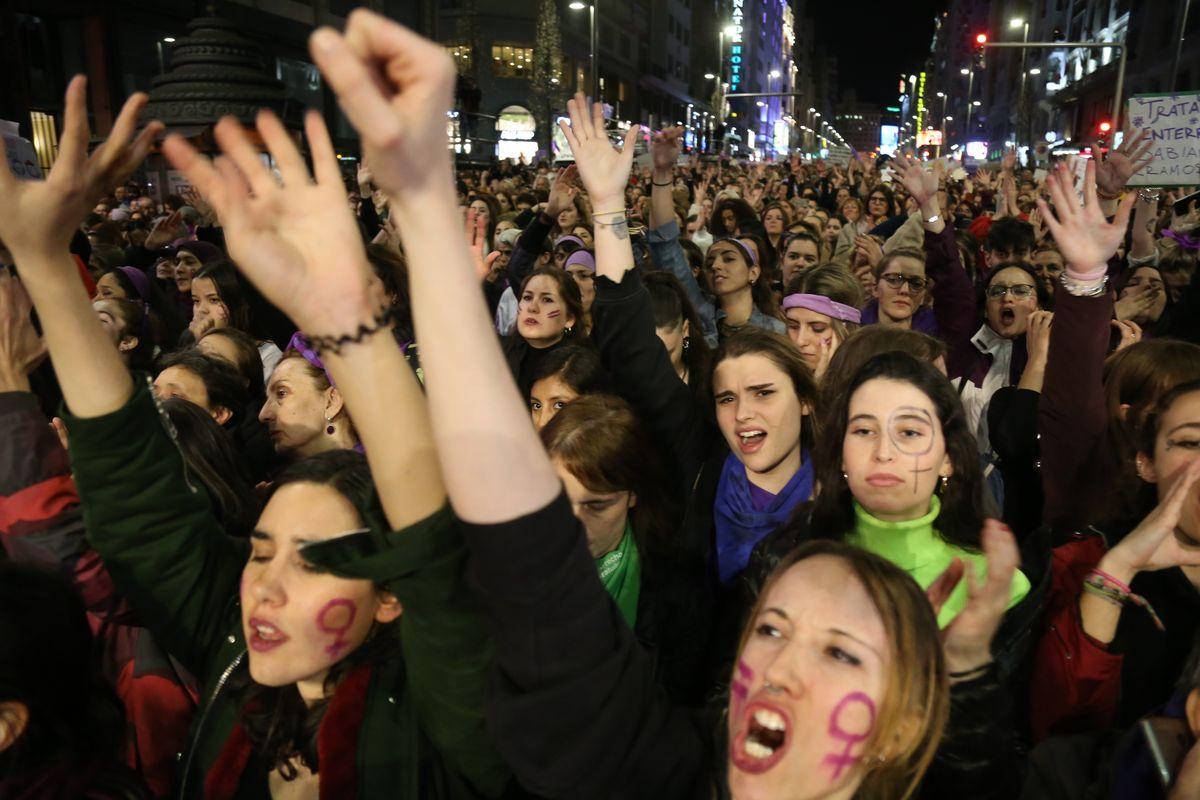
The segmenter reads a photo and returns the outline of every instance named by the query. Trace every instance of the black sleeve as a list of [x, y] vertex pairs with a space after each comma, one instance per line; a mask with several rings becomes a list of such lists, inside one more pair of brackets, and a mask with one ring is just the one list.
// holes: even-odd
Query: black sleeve
[[1188, 286], [1184, 288], [1179, 300], [1166, 312], [1169, 316], [1163, 334], [1169, 337], [1200, 344], [1200, 269], [1196, 269]]
[[520, 236], [513, 254], [509, 261], [508, 276], [510, 284], [515, 287], [520, 287], [527, 276], [532, 270], [538, 255], [542, 252], [542, 248], [546, 238], [549, 234], [552, 226], [544, 221], [540, 213], [533, 217]]
[[640, 270], [636, 268], [627, 272], [620, 284], [602, 276], [595, 279], [596, 296], [593, 305], [593, 339], [622, 396], [631, 403], [654, 432], [663, 438], [667, 450], [674, 458], [682, 479], [690, 483], [707, 457], [713, 433], [691, 389], [680, 379], [670, 361], [670, 356], [657, 336], [649, 294], [640, 278]]
[[882, 236], [885, 240], [889, 238], [907, 222], [909, 218], [907, 214], [903, 214], [891, 217], [870, 230], [868, 234]]
[[496, 314], [499, 303], [508, 285], [503, 281], [498, 279], [495, 281], [483, 281], [482, 287], [491, 317], [494, 319]]
[[562, 493], [549, 506], [515, 521], [492, 525], [463, 525], [471, 557], [467, 579], [476, 593], [495, 646], [496, 661], [489, 700], [488, 716], [492, 739], [525, 789], [552, 798], [672, 797], [698, 796], [693, 787], [710, 773], [712, 753], [702, 728], [691, 714], [672, 706], [656, 683], [652, 658], [640, 647], [601, 583], [582, 528]]
[[364, 240], [368, 243], [376, 236], [379, 231], [381, 224], [380, 218], [376, 210], [374, 202], [371, 197], [361, 198], [359, 205], [358, 221], [363, 234]]
[[917, 796], [922, 799], [967, 798], [986, 800], [1017, 797], [1020, 793], [1026, 764], [1026, 753], [1017, 735], [1017, 725], [1012, 712], [1020, 703], [993, 665], [982, 677], [952, 686], [950, 720], [929, 770]]
[[1042, 525], [1042, 510], [1044, 499], [1041, 483], [1039, 438], [1038, 429], [1040, 393], [1014, 386], [1000, 388], [993, 396], [987, 409], [989, 442], [997, 458], [997, 465], [1004, 479], [1004, 500], [1003, 519], [1014, 531], [1021, 542]]

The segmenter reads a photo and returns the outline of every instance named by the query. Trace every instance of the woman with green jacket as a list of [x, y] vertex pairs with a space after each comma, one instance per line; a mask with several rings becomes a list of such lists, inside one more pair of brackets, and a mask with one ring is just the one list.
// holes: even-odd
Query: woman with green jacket
[[274, 303], [323, 348], [323, 358], [359, 428], [368, 456], [335, 452], [299, 463], [277, 480], [249, 543], [226, 538], [199, 487], [188, 476], [170, 429], [147, 388], [132, 379], [92, 313], [67, 248], [71, 234], [97, 198], [139, 164], [163, 126], [152, 122], [130, 143], [145, 94], [127, 101], [106, 142], [88, 156], [84, 80], [76, 77], [68, 87], [61, 154], [46, 181], [25, 183], [0, 170], [0, 237], [10, 249], [39, 316], [66, 403], [72, 461], [90, 538], [120, 590], [173, 655], [197, 675], [204, 693], [189, 747], [180, 760], [183, 797], [484, 797], [502, 794], [509, 776], [483, 731], [483, 676], [491, 656], [461, 579], [465, 554], [436, 463], [422, 394], [391, 334], [385, 302], [369, 289], [369, 269], [353, 216], [329, 213], [331, 197], [344, 195], [328, 133], [316, 114], [305, 121], [317, 175], [314, 183], [279, 120], [264, 112], [258, 125], [288, 185], [286, 192], [264, 168], [239, 125], [228, 119], [217, 126], [217, 137], [229, 158], [219, 167], [242, 172], [254, 192], [208, 194], [215, 171], [178, 139], [168, 139], [166, 151], [221, 212], [232, 256]]

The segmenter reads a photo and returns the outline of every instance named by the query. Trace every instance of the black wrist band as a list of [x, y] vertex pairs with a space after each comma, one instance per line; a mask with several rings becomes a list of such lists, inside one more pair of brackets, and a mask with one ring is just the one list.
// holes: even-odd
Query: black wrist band
[[310, 342], [313, 349], [320, 353], [331, 352], [336, 355], [340, 355], [343, 347], [348, 344], [359, 344], [366, 338], [383, 330], [392, 322], [394, 310], [393, 306], [389, 306], [375, 316], [372, 325], [360, 324], [356, 332], [352, 334], [345, 334], [338, 336], [310, 336]]

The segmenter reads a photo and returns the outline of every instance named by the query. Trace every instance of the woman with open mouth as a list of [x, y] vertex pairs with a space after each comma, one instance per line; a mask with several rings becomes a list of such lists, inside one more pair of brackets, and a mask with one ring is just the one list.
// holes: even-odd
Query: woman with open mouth
[[[553, 464], [526, 421], [519, 395], [492, 377], [503, 368], [484, 316], [441, 313], [438, 298], [446, 291], [466, 293], [476, 285], [468, 253], [443, 246], [457, 223], [452, 196], [421, 203], [425, 230], [441, 243], [411, 261], [418, 333], [423, 342], [455, 343], [427, 348], [425, 364], [433, 434], [453, 504], [468, 524], [466, 541], [473, 552], [471, 579], [495, 641], [498, 673], [489, 713], [492, 734], [526, 789], [546, 797], [620, 797], [707, 798], [730, 793], [737, 798], [847, 798], [865, 790], [873, 797], [909, 797], [931, 758], [947, 710], [935, 609], [950, 591], [943, 581], [932, 607], [914, 582], [885, 560], [841, 543], [822, 543], [798, 552], [777, 571], [745, 631], [728, 702], [717, 705], [726, 722], [673, 705], [656, 684], [653, 659], [644, 652], [599, 578], [583, 525], [576, 519]], [[798, 449], [799, 403], [789, 374], [773, 361], [774, 350], [749, 347], [777, 337], [764, 332], [733, 337], [719, 357], [718, 410], [739, 428], [768, 416], [760, 436], [746, 436], [743, 456], [761, 470]], [[596, 207], [610, 210], [620, 203], [634, 148], [635, 130], [617, 152], [580, 94], [568, 103], [571, 126], [562, 126]], [[981, 628], [950, 630], [946, 646], [973, 659], [984, 658], [1017, 560], [1010, 539], [994, 530], [987, 543], [995, 556], [989, 584], [971, 599]], [[596, 232], [598, 281], [643, 294], [634, 271], [621, 275], [631, 261], [624, 216], [610, 212]], [[640, 353], [674, 374], [661, 344]], [[426, 157], [444, 151], [444, 139], [431, 136]], [[643, 327], [652, 331], [653, 317], [643, 306]], [[779, 345], [798, 362], [791, 344], [780, 338]], [[606, 298], [598, 288], [597, 314]]]
[[[91, 308], [68, 250], [69, 235], [114, 172], [140, 164], [163, 125], [153, 121], [130, 143], [146, 94], [128, 100], [104, 146], [87, 155], [86, 82], [77, 76], [67, 89], [64, 146], [49, 180], [19, 187], [6, 175], [0, 179], [0, 230], [27, 274], [25, 285], [39, 315], [66, 403], [72, 466], [91, 542], [136, 613], [200, 684], [202, 701], [177, 773], [182, 797], [494, 797], [503, 794], [510, 774], [488, 742], [483, 720], [483, 687], [489, 649], [464, 583], [465, 551], [437, 469], [428, 469], [433, 443], [421, 388], [391, 333], [390, 314], [369, 289], [370, 269], [356, 223], [346, 204], [335, 153], [321, 117], [312, 111], [305, 120], [316, 173], [315, 182], [282, 122], [267, 110], [258, 114], [257, 131], [282, 169], [282, 186], [260, 161], [241, 124], [227, 117], [215, 129], [230, 169], [218, 171], [176, 134], [164, 142], [166, 157], [209, 197], [224, 221], [231, 255], [266, 296], [314, 339], [371, 456], [342, 450], [299, 461], [275, 480], [249, 541], [226, 537], [206, 496], [188, 476], [171, 425], [163, 420], [145, 383], [134, 381]], [[424, 213], [400, 198], [391, 207], [411, 220]], [[351, 18], [351, 28], [388, 21], [359, 13]], [[325, 29], [341, 51], [354, 59], [341, 37]], [[328, 49], [313, 48], [324, 68]], [[413, 260], [430, 257], [414, 245]], [[487, 344], [502, 365], [494, 339]]]

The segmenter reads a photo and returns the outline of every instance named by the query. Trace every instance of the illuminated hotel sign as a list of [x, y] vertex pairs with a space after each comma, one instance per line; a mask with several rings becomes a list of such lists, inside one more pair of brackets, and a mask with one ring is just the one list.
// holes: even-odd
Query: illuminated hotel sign
[[918, 82], [917, 105], [917, 126], [920, 127], [925, 110], [924, 98], [924, 94], [926, 79], [926, 72], [920, 72]]
[[743, 28], [744, 6], [745, 0], [733, 0], [732, 19], [732, 24], [734, 31], [731, 38], [730, 57], [730, 92], [739, 92], [742, 87], [743, 43]]

